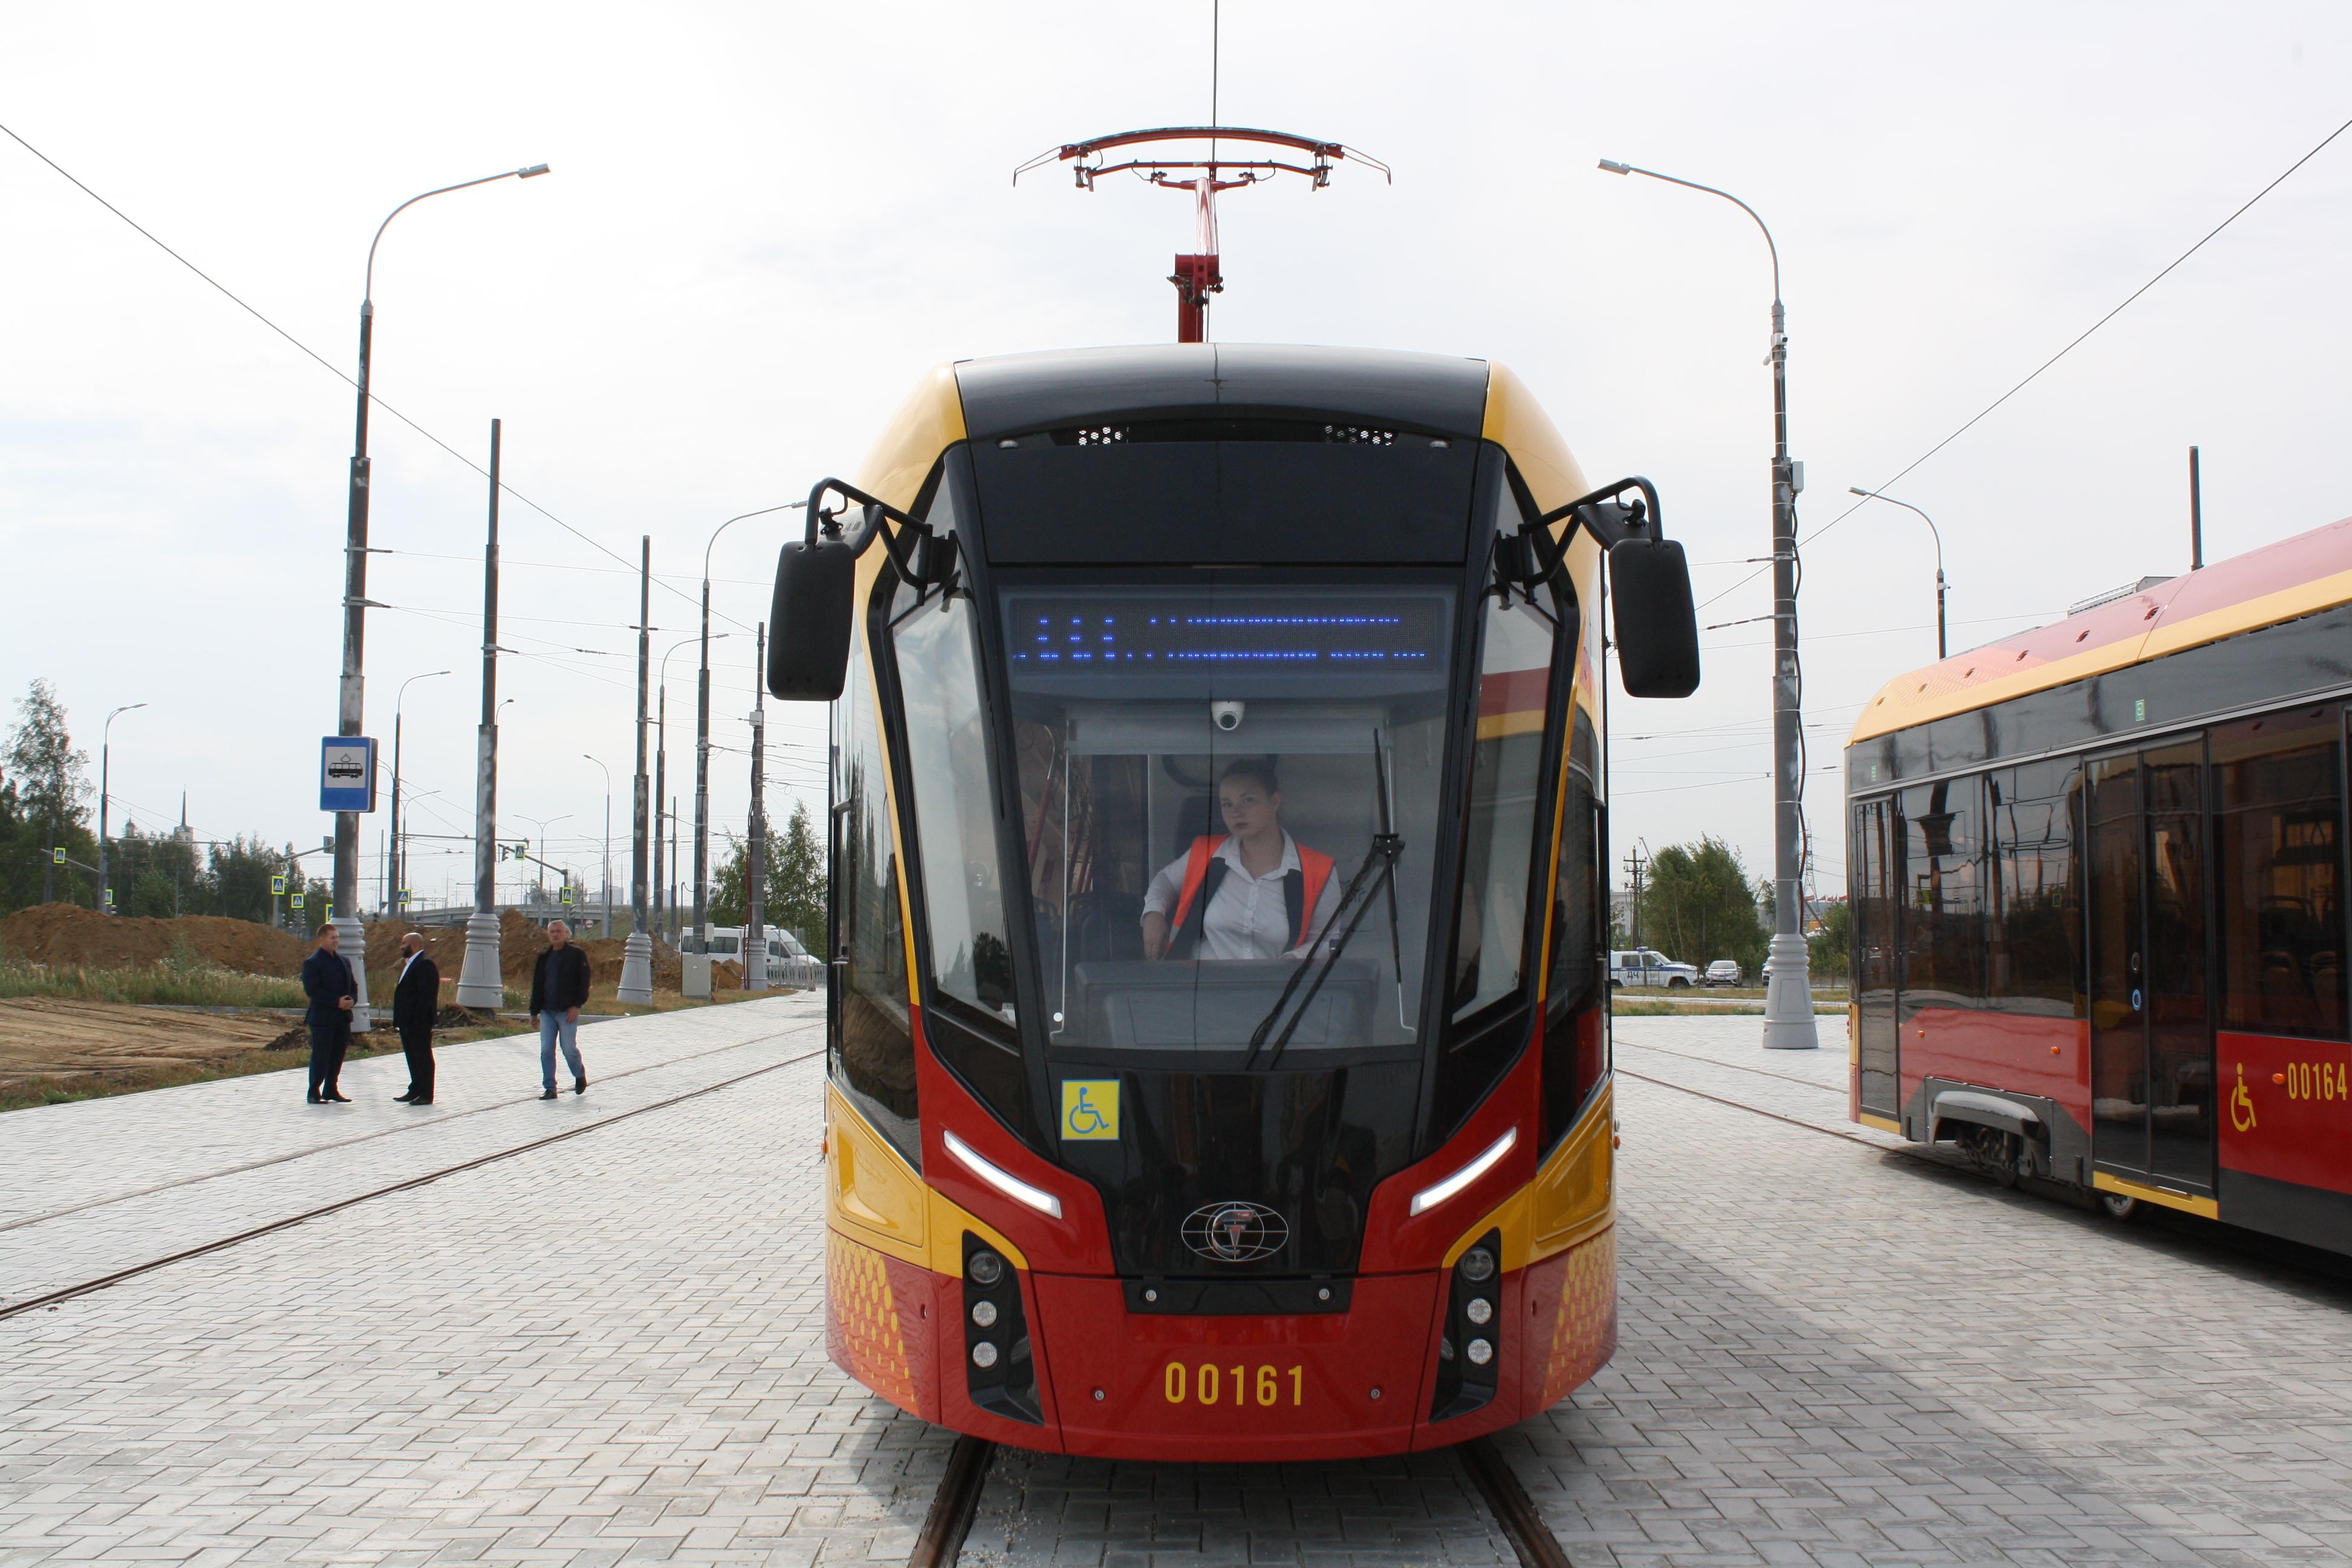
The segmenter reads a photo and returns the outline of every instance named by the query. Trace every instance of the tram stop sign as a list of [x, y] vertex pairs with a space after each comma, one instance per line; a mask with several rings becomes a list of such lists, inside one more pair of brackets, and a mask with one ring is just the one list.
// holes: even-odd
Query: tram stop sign
[[333, 736], [322, 738], [320, 781], [320, 807], [322, 811], [365, 813], [375, 810], [376, 742], [367, 737]]

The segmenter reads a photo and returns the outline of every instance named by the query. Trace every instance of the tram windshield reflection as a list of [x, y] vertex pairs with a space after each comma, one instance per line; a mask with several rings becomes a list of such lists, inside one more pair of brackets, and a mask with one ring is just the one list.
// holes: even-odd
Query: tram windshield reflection
[[[1415, 1042], [1428, 936], [1454, 604], [1452, 589], [1439, 585], [1187, 584], [1005, 587], [1001, 591], [1020, 777], [1023, 845], [1050, 1044], [1060, 1050], [1223, 1054], [1269, 1045], [1265, 1021], [1278, 1013], [1278, 1050], [1329, 1067], [1337, 1052], [1387, 1054]], [[1398, 839], [1391, 886], [1381, 878], [1381, 834]], [[1307, 982], [1283, 994], [1304, 963]]]

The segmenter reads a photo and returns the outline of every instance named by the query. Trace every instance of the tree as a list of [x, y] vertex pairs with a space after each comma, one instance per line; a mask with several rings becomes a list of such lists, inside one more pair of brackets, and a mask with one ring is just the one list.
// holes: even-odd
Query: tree
[[[765, 835], [763, 914], [768, 926], [785, 928], [814, 951], [821, 947], [826, 917], [826, 884], [824, 849], [805, 805], [796, 801], [784, 832]], [[709, 896], [709, 921], [715, 926], [741, 926], [748, 922], [746, 879], [748, 843], [731, 832], [726, 833], [728, 850], [719, 868]]]
[[1736, 849], [1710, 834], [1695, 844], [1669, 846], [1651, 859], [1642, 900], [1642, 919], [1644, 939], [1672, 958], [1703, 966], [1718, 958], [1735, 958], [1750, 973], [1760, 968], [1768, 945], [1768, 932], [1759, 920], [1756, 897], [1746, 868]]
[[1851, 962], [1852, 911], [1849, 901], [1843, 899], [1824, 903], [1821, 908], [1819, 931], [1809, 939], [1809, 968], [1817, 984], [1826, 975], [1832, 984], [1849, 972]]
[[83, 873], [52, 865], [51, 847], [63, 847], [72, 859], [94, 865], [97, 847], [89, 828], [88, 755], [72, 745], [64, 710], [48, 681], [35, 679], [18, 705], [18, 721], [0, 755], [0, 910], [14, 910], [39, 901], [45, 896], [91, 905], [97, 900], [95, 884]]

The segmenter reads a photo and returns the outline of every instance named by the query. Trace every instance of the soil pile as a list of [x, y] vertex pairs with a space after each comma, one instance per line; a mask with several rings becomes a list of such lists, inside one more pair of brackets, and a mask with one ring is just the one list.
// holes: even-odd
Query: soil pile
[[[454, 987], [462, 972], [466, 938], [464, 927], [410, 927], [393, 922], [377, 922], [367, 926], [368, 966], [372, 976], [398, 972], [399, 939], [407, 930], [418, 930], [447, 987]], [[551, 947], [545, 930], [518, 911], [502, 911], [500, 924], [500, 965], [505, 984], [528, 990], [537, 959]], [[589, 956], [594, 983], [599, 988], [617, 984], [625, 953], [625, 939], [575, 938], [575, 943]], [[657, 939], [655, 942], [654, 984], [656, 989], [674, 992], [681, 987], [681, 966], [677, 950]], [[721, 962], [714, 967], [714, 988], [740, 989], [740, 966]]]
[[0, 941], [9, 960], [58, 967], [127, 968], [151, 965], [173, 956], [177, 938], [203, 960], [238, 973], [291, 977], [297, 973], [311, 944], [294, 934], [257, 923], [221, 917], [193, 916], [172, 919], [110, 917], [72, 905], [50, 903], [22, 910], [0, 921]]
[[0, 999], [0, 1087], [95, 1072], [138, 1072], [234, 1057], [273, 1046], [285, 1029], [282, 1019], [140, 1007], [52, 998]]

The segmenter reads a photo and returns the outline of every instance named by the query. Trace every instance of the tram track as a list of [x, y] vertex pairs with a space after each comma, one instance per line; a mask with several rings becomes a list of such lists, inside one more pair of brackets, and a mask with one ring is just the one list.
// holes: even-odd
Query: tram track
[[[539, 1095], [523, 1094], [431, 1119], [360, 1134], [98, 1197], [54, 1210], [0, 1222], [0, 1234], [179, 1188], [370, 1143], [383, 1138], [446, 1127], [461, 1120], [537, 1101]], [[597, 1081], [607, 1085], [642, 1073], [701, 1060], [709, 1057], [767, 1044], [822, 1026], [820, 1018], [765, 1035], [602, 1075]], [[500, 1037], [530, 1038], [528, 1035]]]
[[1846, 1093], [1845, 1086], [1824, 1084], [1813, 1079], [1722, 1060], [1696, 1053], [1673, 1050], [1640, 1042], [1619, 1039], [1613, 1044], [1616, 1051], [1632, 1049], [1685, 1059], [1719, 1068], [1775, 1079], [1841, 1096]]
[[362, 1204], [563, 1142], [823, 1057], [820, 1047], [585, 1124], [357, 1194], [219, 1238], [0, 1307], [0, 1321], [50, 1307], [76, 1298], [121, 1284], [162, 1268], [233, 1247]]

